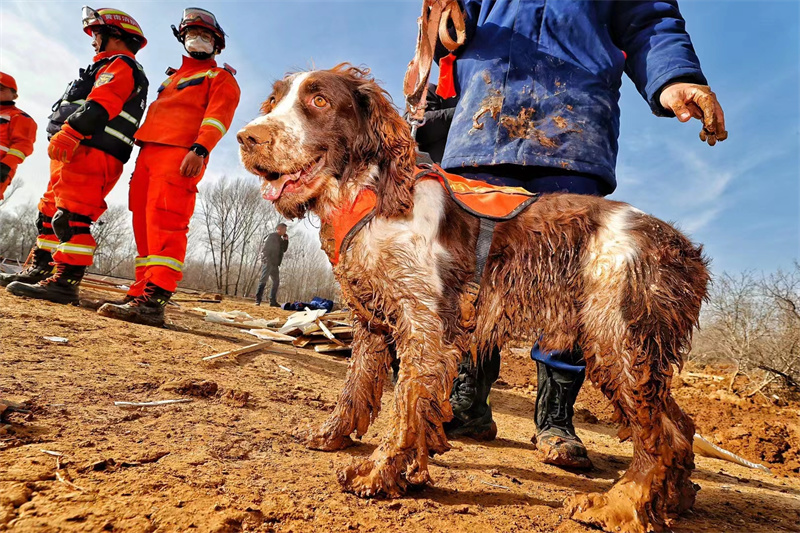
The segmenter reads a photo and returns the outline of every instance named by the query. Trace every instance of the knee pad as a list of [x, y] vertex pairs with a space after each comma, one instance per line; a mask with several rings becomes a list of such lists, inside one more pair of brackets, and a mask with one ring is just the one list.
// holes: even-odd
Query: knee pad
[[[59, 241], [63, 243], [67, 242], [74, 236], [80, 234], [91, 234], [90, 226], [93, 222], [91, 218], [87, 216], [76, 214], [64, 209], [59, 209], [52, 218], [52, 225], [53, 231]], [[86, 224], [86, 226], [73, 226], [71, 222], [76, 222]]]
[[37, 231], [39, 235], [48, 235], [53, 233], [51, 228], [45, 227], [45, 223], [52, 225], [52, 218], [45, 215], [40, 211], [36, 220], [36, 225]]

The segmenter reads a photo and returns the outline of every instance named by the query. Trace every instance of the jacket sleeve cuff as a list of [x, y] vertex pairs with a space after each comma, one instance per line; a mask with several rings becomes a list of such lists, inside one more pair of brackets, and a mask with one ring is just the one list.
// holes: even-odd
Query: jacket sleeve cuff
[[701, 70], [695, 67], [681, 67], [669, 71], [659, 76], [646, 85], [645, 91], [648, 103], [654, 115], [661, 117], [673, 117], [674, 113], [670, 110], [664, 108], [660, 103], [660, 96], [663, 89], [669, 84], [677, 82], [696, 83], [702, 85], [707, 85], [708, 83]]

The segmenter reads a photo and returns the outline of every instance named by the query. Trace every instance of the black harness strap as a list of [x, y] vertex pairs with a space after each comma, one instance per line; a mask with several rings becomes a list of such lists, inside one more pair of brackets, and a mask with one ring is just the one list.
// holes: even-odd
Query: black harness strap
[[480, 227], [475, 251], [476, 259], [476, 266], [474, 282], [480, 286], [482, 276], [488, 261], [489, 252], [491, 247], [494, 232], [497, 221], [485, 218], [480, 218]]

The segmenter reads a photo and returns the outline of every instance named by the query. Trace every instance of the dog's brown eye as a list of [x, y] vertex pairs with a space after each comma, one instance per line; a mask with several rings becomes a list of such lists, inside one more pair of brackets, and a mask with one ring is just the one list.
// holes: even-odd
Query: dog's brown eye
[[276, 99], [275, 98], [273, 95], [271, 98], [270, 96], [268, 103], [271, 104], [275, 104]]
[[326, 106], [328, 102], [327, 101], [323, 96], [319, 95], [316, 95], [312, 100], [313, 105], [316, 107], [321, 108]]

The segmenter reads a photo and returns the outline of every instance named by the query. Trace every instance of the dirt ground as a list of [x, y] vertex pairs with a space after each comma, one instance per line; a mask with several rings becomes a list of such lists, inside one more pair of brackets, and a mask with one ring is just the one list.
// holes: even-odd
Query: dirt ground
[[[311, 452], [292, 440], [291, 432], [295, 426], [322, 422], [334, 406], [345, 373], [347, 359], [302, 350], [288, 356], [261, 352], [203, 363], [201, 357], [252, 342], [253, 338], [232, 328], [210, 325], [193, 316], [170, 311], [166, 330], [107, 320], [86, 309], [18, 299], [0, 289], [0, 396], [13, 400], [29, 400], [35, 408], [30, 415], [12, 414], [10, 425], [0, 426], [0, 531], [29, 532], [382, 532], [592, 532], [564, 516], [563, 498], [579, 491], [605, 491], [624, 470], [631, 456], [630, 444], [617, 441], [608, 405], [594, 388], [586, 386], [578, 401], [578, 430], [596, 467], [590, 474], [579, 474], [542, 464], [529, 440], [534, 431], [535, 368], [523, 355], [506, 356], [500, 382], [491, 399], [499, 429], [498, 439], [485, 445], [469, 439], [453, 442], [453, 450], [433, 460], [431, 470], [436, 485], [397, 500], [363, 500], [341, 491], [334, 476], [338, 467], [373, 450], [391, 412], [391, 394], [384, 396], [384, 413], [358, 446], [336, 453]], [[679, 404], [695, 418], [699, 432], [712, 441], [773, 469], [772, 475], [707, 458], [698, 458], [693, 480], [701, 486], [694, 512], [675, 523], [674, 532], [761, 532], [800, 531], [800, 403], [778, 406], [759, 396], [746, 401], [727, 392], [727, 381], [716, 379], [712, 369], [687, 369], [675, 390]], [[228, 299], [215, 308], [242, 310], [267, 319], [289, 313]], [[114, 401], [145, 401], [191, 397], [190, 403], [129, 410], [114, 406]], [[69, 338], [64, 345], [45, 340], [43, 335]], [[41, 450], [63, 454], [60, 458]]]

